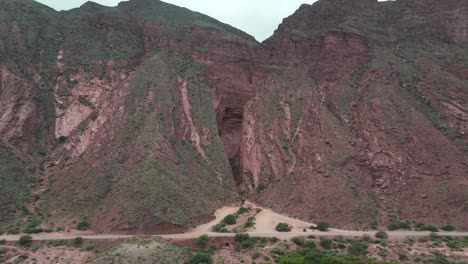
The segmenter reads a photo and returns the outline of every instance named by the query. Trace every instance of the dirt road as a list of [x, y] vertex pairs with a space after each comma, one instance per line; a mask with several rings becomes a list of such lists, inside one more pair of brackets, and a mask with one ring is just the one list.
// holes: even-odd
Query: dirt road
[[[256, 216], [256, 226], [248, 233], [252, 236], [265, 237], [277, 237], [281, 239], [286, 239], [298, 236], [307, 236], [311, 235], [320, 236], [338, 236], [351, 237], [367, 235], [374, 236], [377, 231], [352, 231], [335, 229], [331, 229], [326, 232], [314, 231], [302, 232], [303, 229], [308, 229], [313, 223], [306, 222], [276, 213], [269, 209], [260, 207], [247, 201], [245, 205], [255, 210], [258, 208], [262, 210]], [[230, 207], [223, 207], [216, 211], [214, 220], [208, 223], [199, 226], [181, 234], [153, 235], [164, 238], [180, 240], [198, 238], [201, 234], [206, 234], [212, 237], [234, 237], [236, 233], [215, 233], [211, 232], [211, 228], [220, 222], [226, 215], [235, 213], [239, 209], [239, 205]], [[132, 235], [106, 234], [73, 233], [65, 233], [41, 234], [31, 236], [35, 240], [71, 240], [77, 237], [93, 240], [103, 240], [126, 239], [138, 236], [138, 234]], [[416, 237], [428, 236], [431, 232], [405, 231], [388, 231], [389, 238]], [[279, 232], [275, 230], [276, 225], [281, 222], [287, 223], [292, 227], [292, 232]], [[468, 236], [468, 232], [438, 232], [437, 234], [443, 236], [463, 237]], [[0, 240], [4, 239], [7, 241], [17, 241], [21, 235], [2, 235]]]
[[[339, 236], [350, 237], [367, 235], [374, 236], [376, 232], [374, 231], [356, 231], [334, 230], [324, 232], [315, 231], [311, 232], [271, 232], [267, 233], [255, 232], [248, 232], [251, 236], [266, 237], [277, 237], [281, 239], [285, 239], [300, 236], [307, 236], [311, 235], [320, 236]], [[62, 235], [49, 235], [47, 234], [33, 235], [33, 240], [39, 241], [62, 240], [72, 240], [78, 237], [82, 237], [83, 239], [96, 240], [103, 240], [126, 239], [138, 236], [139, 235], [128, 235], [106, 234], [84, 235], [76, 235], [65, 233]], [[203, 234], [207, 234], [211, 237], [234, 237], [236, 233], [217, 233], [208, 232], [204, 233], [190, 233], [161, 235], [153, 235], [155, 236], [170, 239], [193, 239], [198, 237]], [[389, 238], [416, 237], [428, 236], [431, 232], [403, 231], [388, 231]], [[438, 232], [437, 234], [441, 236], [463, 237], [468, 236], [468, 232]], [[21, 235], [4, 235], [0, 236], [0, 240], [13, 241], [18, 241]]]

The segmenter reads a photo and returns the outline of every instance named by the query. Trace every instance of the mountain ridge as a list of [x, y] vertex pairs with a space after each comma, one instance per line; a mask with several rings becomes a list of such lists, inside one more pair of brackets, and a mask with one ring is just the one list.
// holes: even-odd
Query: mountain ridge
[[[283, 213], [315, 221], [326, 220], [339, 227], [355, 228], [375, 222], [382, 225], [399, 220], [420, 221], [431, 224], [451, 223], [465, 229], [468, 210], [466, 192], [467, 139], [465, 134], [468, 117], [465, 94], [468, 51], [464, 45], [468, 38], [463, 33], [468, 16], [461, 1], [454, 0], [440, 10], [401, 0], [389, 3], [357, 0], [338, 6], [339, 0], [321, 0], [312, 5], [305, 5], [285, 20], [272, 37], [260, 43], [246, 33], [203, 15], [159, 1], [133, 0], [114, 7], [97, 7], [89, 2], [76, 9], [58, 12], [36, 5], [27, 17], [0, 16], [0, 28], [6, 35], [0, 42], [0, 139], [17, 148], [14, 156], [21, 151], [35, 160], [34, 173], [39, 182], [24, 203], [32, 215], [70, 227], [78, 219], [88, 216], [95, 231], [154, 232], [171, 232], [185, 229], [209, 219], [215, 209], [244, 197]], [[9, 226], [21, 225], [21, 211], [9, 210]], [[446, 23], [439, 23], [444, 15], [455, 18]], [[40, 200], [30, 199], [37, 194]]]

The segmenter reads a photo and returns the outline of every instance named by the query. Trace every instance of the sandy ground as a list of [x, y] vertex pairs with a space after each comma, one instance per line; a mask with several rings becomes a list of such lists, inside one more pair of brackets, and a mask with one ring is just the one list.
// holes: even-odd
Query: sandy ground
[[215, 219], [210, 222], [196, 227], [186, 232], [187, 233], [200, 233], [211, 232], [212, 227], [221, 222], [227, 215], [236, 213], [240, 206], [236, 206], [228, 207], [230, 206], [226, 206], [216, 210], [215, 215]]
[[[261, 233], [276, 232], [275, 227], [280, 223], [285, 223], [289, 224], [292, 228], [292, 232], [300, 232], [304, 230], [302, 229], [307, 229], [314, 224], [286, 216], [276, 213], [270, 209], [261, 207], [251, 202], [246, 201], [243, 207], [249, 207], [253, 210], [260, 209], [262, 210], [256, 215], [255, 226], [249, 233]], [[216, 218], [212, 221], [208, 223], [201, 225], [186, 232], [187, 233], [198, 233], [211, 232], [212, 227], [221, 222], [223, 218], [230, 214], [234, 214], [242, 206], [226, 206], [219, 209], [214, 213]]]
[[254, 208], [259, 208], [263, 210], [257, 214], [256, 219], [256, 223], [255, 228], [250, 233], [257, 233], [276, 232], [276, 226], [280, 223], [286, 223], [290, 225], [293, 232], [300, 232], [311, 227], [314, 223], [307, 222], [297, 219], [292, 218], [284, 215], [279, 214], [267, 208], [263, 208], [256, 205], [250, 202], [246, 202], [246, 206], [251, 206]]

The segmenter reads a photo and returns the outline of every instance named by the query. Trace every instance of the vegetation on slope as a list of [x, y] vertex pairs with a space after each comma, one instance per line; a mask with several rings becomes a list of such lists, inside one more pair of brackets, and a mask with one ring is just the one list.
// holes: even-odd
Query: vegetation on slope
[[34, 185], [35, 180], [34, 171], [28, 167], [25, 163], [17, 157], [0, 141], [0, 224], [12, 219], [19, 211], [25, 211], [24, 202], [28, 200], [30, 188]]

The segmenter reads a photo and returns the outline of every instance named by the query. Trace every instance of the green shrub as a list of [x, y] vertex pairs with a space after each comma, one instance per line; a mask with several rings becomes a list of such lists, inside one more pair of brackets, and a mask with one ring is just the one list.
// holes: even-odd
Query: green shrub
[[281, 256], [287, 254], [287, 251], [285, 249], [281, 248], [276, 248], [276, 247], [270, 250], [270, 253], [274, 258], [276, 254], [276, 256]]
[[375, 235], [377, 238], [384, 239], [388, 238], [388, 234], [386, 232], [382, 231], [378, 231]]
[[8, 234], [16, 235], [20, 233], [20, 229], [19, 227], [15, 227], [15, 228], [8, 230]]
[[312, 249], [315, 249], [316, 248], [316, 244], [315, 241], [311, 240], [308, 240], [304, 242], [304, 247]]
[[214, 253], [219, 249], [214, 245], [210, 246], [210, 247], [208, 251], [208, 253], [213, 254]]
[[245, 224], [244, 223], [244, 228], [250, 228], [255, 226], [255, 217], [249, 217]]
[[188, 260], [185, 264], [212, 264], [213, 262], [212, 258], [211, 258], [210, 254], [207, 253], [202, 251], [199, 251]]
[[63, 240], [57, 240], [49, 242], [49, 244], [55, 247], [57, 247], [65, 245], [65, 241]]
[[28, 222], [26, 228], [35, 228], [41, 224], [43, 222], [39, 219], [37, 219], [33, 217], [29, 217], [28, 220]]
[[366, 243], [359, 241], [352, 241], [349, 246], [348, 249], [348, 253], [355, 256], [363, 256], [367, 254], [368, 253], [367, 249], [368, 247], [367, 243]]
[[438, 241], [442, 238], [436, 233], [433, 233], [432, 231], [429, 235], [429, 239], [432, 241]]
[[366, 242], [370, 242], [372, 240], [370, 236], [366, 234], [365, 233], [362, 237], [362, 240]]
[[243, 242], [244, 241], [249, 239], [250, 238], [249, 234], [243, 233], [239, 233], [235, 235], [234, 240], [239, 243]]
[[300, 237], [295, 237], [291, 239], [292, 242], [301, 247], [304, 246], [304, 239]]
[[252, 258], [253, 260], [258, 259], [261, 255], [261, 253], [257, 251], [253, 253]]
[[99, 117], [99, 113], [97, 111], [93, 111], [90, 115], [90, 117], [89, 118], [94, 121]]
[[250, 210], [245, 207], [240, 207], [236, 213], [237, 216], [238, 214], [238, 216], [243, 214], [249, 211]]
[[461, 247], [460, 248], [460, 243], [456, 240], [451, 240], [453, 241], [449, 241], [445, 244], [451, 249], [457, 251], [463, 251]]
[[262, 183], [257, 187], [257, 191], [258, 193], [261, 192], [266, 189], [266, 185], [263, 183]]
[[377, 221], [375, 221], [371, 223], [370, 226], [371, 229], [376, 230], [378, 228], [378, 224]]
[[84, 217], [77, 225], [77, 229], [82, 231], [87, 230], [91, 227], [91, 223], [89, 222], [87, 217]]
[[390, 230], [391, 231], [399, 229], [411, 229], [410, 223], [406, 222], [398, 221], [393, 221], [389, 223], [387, 227], [389, 231]]
[[424, 243], [428, 242], [429, 240], [429, 238], [427, 237], [420, 237], [418, 240], [419, 242]]
[[380, 243], [381, 246], [383, 247], [387, 247], [388, 243], [386, 240], [382, 240]]
[[94, 249], [94, 245], [92, 243], [88, 243], [87, 245], [86, 243], [85, 250], [90, 251], [92, 251]]
[[250, 238], [246, 240], [241, 242], [241, 247], [242, 249], [251, 248], [256, 244], [257, 240], [258, 239], [253, 237], [251, 238]]
[[61, 143], [65, 143], [68, 139], [69, 138], [65, 136], [61, 136], [58, 138], [58, 142]]
[[4, 245], [8, 242], [4, 239], [0, 240], [0, 245]]
[[198, 247], [203, 249], [206, 248], [207, 245], [209, 241], [209, 238], [207, 234], [202, 234], [204, 235], [200, 235], [197, 240], [196, 243]]
[[74, 240], [74, 245], [79, 247], [80, 246], [83, 244], [83, 238], [81, 237], [76, 237]]
[[225, 224], [228, 225], [232, 225], [236, 224], [236, 219], [235, 215], [231, 214], [229, 215], [228, 215], [221, 221]]
[[454, 231], [455, 229], [455, 227], [453, 225], [449, 224], [445, 225], [440, 228], [445, 231]]
[[29, 235], [24, 235], [19, 238], [19, 244], [22, 246], [29, 247], [31, 245], [32, 241], [32, 237]]
[[408, 260], [408, 256], [407, 255], [403, 253], [400, 253], [398, 254], [399, 258], [400, 261], [404, 261]]
[[438, 231], [437, 227], [430, 225], [426, 225], [421, 223], [417, 223], [415, 226], [415, 230], [418, 231], [425, 231], [438, 232]]
[[317, 224], [316, 229], [317, 229], [321, 231], [327, 231], [330, 226], [330, 224], [326, 222], [320, 222], [318, 223]]
[[321, 247], [328, 250], [329, 249], [331, 249], [332, 245], [332, 240], [322, 237], [321, 238], [319, 243]]
[[212, 231], [215, 232], [220, 232], [224, 226], [221, 224], [216, 224], [216, 225], [212, 227]]
[[280, 223], [276, 226], [276, 230], [279, 232], [289, 232], [291, 231], [291, 227], [288, 224], [284, 223]]

